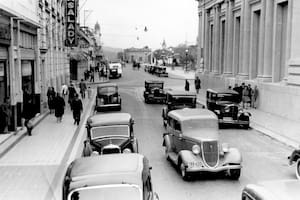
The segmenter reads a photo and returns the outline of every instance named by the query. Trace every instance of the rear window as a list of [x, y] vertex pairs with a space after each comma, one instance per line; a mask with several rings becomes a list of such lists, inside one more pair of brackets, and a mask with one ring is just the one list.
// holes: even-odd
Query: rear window
[[107, 87], [99, 87], [98, 89], [98, 93], [113, 93], [117, 92], [117, 87], [111, 86]]

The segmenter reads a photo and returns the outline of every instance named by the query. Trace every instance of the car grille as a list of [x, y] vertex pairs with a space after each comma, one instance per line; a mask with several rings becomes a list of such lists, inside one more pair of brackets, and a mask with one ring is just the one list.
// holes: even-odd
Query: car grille
[[120, 149], [118, 148], [106, 148], [108, 149], [103, 149], [102, 154], [107, 154], [120, 153]]
[[218, 150], [218, 142], [216, 141], [207, 141], [202, 143], [203, 153], [203, 159], [208, 166], [211, 167], [215, 167], [218, 163], [218, 157], [219, 159]]

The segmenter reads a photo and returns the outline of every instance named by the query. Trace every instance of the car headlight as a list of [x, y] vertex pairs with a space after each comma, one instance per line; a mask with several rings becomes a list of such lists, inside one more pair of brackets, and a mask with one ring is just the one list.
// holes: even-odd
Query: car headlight
[[195, 154], [199, 154], [200, 152], [200, 146], [198, 145], [193, 145], [192, 148], [192, 152]]
[[123, 153], [132, 153], [131, 149], [127, 148], [126, 147], [123, 151]]
[[118, 100], [118, 98], [117, 97], [113, 97], [112, 101], [115, 102], [119, 101]]
[[98, 104], [101, 105], [99, 104], [104, 104], [104, 100], [105, 99], [102, 98], [98, 99]]

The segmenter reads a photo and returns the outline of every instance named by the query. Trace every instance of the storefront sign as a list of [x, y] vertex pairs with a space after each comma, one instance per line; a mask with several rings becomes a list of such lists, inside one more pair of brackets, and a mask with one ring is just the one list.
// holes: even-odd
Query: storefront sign
[[66, 13], [66, 46], [70, 46], [71, 47], [73, 46], [77, 46], [76, 29], [76, 23], [77, 9], [76, 0], [67, 0]]

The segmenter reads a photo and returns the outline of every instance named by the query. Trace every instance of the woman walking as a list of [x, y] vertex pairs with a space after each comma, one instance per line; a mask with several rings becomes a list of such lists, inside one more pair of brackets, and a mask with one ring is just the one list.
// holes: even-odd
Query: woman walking
[[74, 124], [80, 125], [79, 124], [81, 115], [82, 109], [83, 111], [82, 101], [78, 98], [78, 94], [76, 94], [75, 97], [76, 98], [72, 101], [71, 108], [73, 112]]
[[36, 114], [34, 105], [31, 98], [29, 98], [26, 104], [23, 105], [22, 120], [22, 126], [27, 128], [28, 135], [30, 136], [32, 135], [31, 133], [33, 128], [33, 124], [32, 120], [35, 116]]
[[47, 95], [48, 99], [48, 105], [50, 112], [50, 114], [52, 114], [54, 110], [54, 106], [55, 92], [54, 87], [48, 87]]
[[55, 116], [57, 119], [57, 123], [61, 122], [62, 121], [62, 117], [64, 113], [65, 103], [64, 99], [61, 97], [59, 93], [57, 93], [55, 100]]

